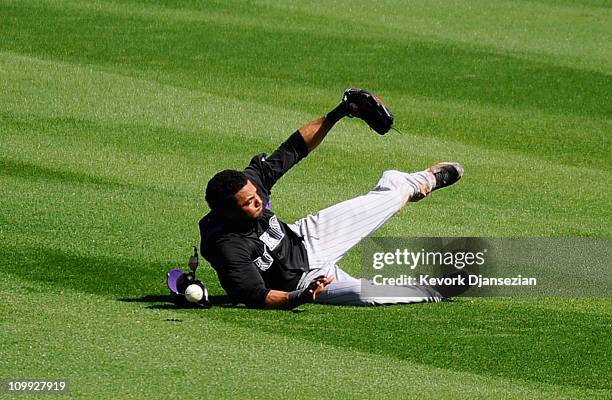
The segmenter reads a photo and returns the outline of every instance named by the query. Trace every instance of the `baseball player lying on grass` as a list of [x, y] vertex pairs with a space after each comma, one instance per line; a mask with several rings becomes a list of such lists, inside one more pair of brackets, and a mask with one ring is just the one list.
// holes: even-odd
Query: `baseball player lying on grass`
[[362, 240], [380, 227], [410, 201], [418, 201], [433, 191], [454, 184], [463, 174], [462, 165], [455, 163], [439, 163], [423, 171], [410, 174], [398, 171], [385, 171], [372, 192], [337, 204], [290, 224], [282, 222], [268, 207], [272, 187], [288, 170], [316, 148], [334, 125], [345, 116], [361, 118], [379, 134], [386, 134], [393, 122], [393, 117], [379, 98], [364, 90], [348, 89], [339, 105], [324, 117], [313, 121], [296, 131], [268, 157], [264, 154], [256, 155], [244, 171], [226, 170], [217, 173], [207, 184], [205, 197], [211, 211], [199, 221], [201, 240], [201, 252], [216, 271], [221, 285], [234, 303], [245, 303], [248, 307], [291, 309], [305, 303], [313, 302], [340, 305], [373, 305], [436, 302], [451, 295], [442, 288], [427, 286], [388, 286], [384, 297], [373, 297], [362, 294], [362, 288], [373, 283], [363, 279], [357, 279], [344, 272], [337, 264], [345, 254]]

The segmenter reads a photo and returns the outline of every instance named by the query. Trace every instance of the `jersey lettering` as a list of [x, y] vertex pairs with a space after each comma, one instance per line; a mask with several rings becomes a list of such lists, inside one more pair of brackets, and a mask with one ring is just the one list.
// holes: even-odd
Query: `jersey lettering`
[[273, 259], [269, 254], [265, 245], [264, 246], [264, 254], [260, 257], [254, 260], [255, 265], [262, 271], [265, 271], [270, 268], [274, 260]]
[[268, 228], [259, 238], [269, 249], [273, 250], [277, 247], [284, 237], [285, 235], [276, 216], [274, 214], [270, 219]]

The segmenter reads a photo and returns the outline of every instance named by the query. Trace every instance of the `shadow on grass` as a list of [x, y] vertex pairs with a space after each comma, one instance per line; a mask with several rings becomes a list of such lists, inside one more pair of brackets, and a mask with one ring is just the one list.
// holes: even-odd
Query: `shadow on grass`
[[34, 164], [29, 162], [0, 158], [0, 175], [24, 179], [52, 181], [64, 183], [78, 183], [105, 186], [111, 188], [130, 188], [129, 185], [110, 179], [87, 174], [82, 172], [75, 172], [51, 168]]
[[[117, 298], [134, 298], [150, 293], [157, 293], [166, 288], [166, 272], [172, 268], [172, 262], [147, 262], [140, 259], [136, 260], [124, 258], [72, 254], [55, 249], [41, 247], [23, 248], [12, 248], [2, 247], [0, 251], [6, 270], [24, 280], [61, 288], [68, 288], [82, 292]], [[162, 300], [162, 295], [156, 297]]]
[[[39, 247], [26, 249], [20, 248], [14, 249], [0, 248], [0, 254], [6, 266], [6, 270], [24, 280], [61, 288], [68, 288], [81, 292], [115, 298], [122, 302], [149, 303], [147, 308], [168, 309], [184, 308], [173, 303], [170, 294], [158, 294], [166, 289], [166, 274], [175, 265], [171, 262], [144, 262], [140, 259], [136, 260], [124, 258], [97, 256], [76, 255], [53, 249]], [[235, 307], [226, 295], [211, 295], [210, 300], [215, 307]]]
[[[134, 298], [118, 298], [119, 301], [131, 303], [154, 303], [145, 307], [147, 308], [154, 309], [186, 309], [199, 308], [186, 305], [179, 305], [174, 303], [170, 295], [145, 295], [145, 296]], [[235, 308], [238, 307], [231, 302], [228, 296], [224, 295], [210, 295], [209, 300], [214, 307], [228, 307]]]

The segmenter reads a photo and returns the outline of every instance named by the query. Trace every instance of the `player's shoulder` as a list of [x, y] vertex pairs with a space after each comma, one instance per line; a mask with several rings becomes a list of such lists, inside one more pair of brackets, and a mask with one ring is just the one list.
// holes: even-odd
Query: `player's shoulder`
[[261, 195], [267, 196], [268, 192], [264, 184], [265, 177], [269, 172], [269, 166], [265, 165], [267, 164], [266, 157], [267, 157], [265, 153], [260, 153], [262, 154], [255, 155], [251, 160], [248, 166], [243, 170], [246, 176], [255, 186]]

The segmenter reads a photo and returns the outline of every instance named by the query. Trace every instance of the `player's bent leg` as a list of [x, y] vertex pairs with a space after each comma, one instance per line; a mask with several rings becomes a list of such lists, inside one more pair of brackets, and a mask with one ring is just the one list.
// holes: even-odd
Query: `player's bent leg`
[[334, 281], [326, 287], [324, 291], [316, 297], [316, 302], [322, 304], [361, 306], [371, 306], [420, 303], [427, 302], [439, 302], [443, 298], [436, 290], [427, 286], [400, 286], [378, 285], [365, 279], [357, 279], [351, 276], [335, 265], [329, 265], [322, 268], [314, 269], [305, 274], [300, 281], [297, 288], [302, 289], [306, 287], [311, 280], [320, 275], [334, 276]]
[[316, 302], [322, 304], [341, 305], [364, 306], [375, 306], [401, 304], [412, 304], [430, 302], [438, 302], [442, 300], [442, 296], [431, 288], [420, 286], [378, 286], [367, 280], [363, 279], [356, 279], [352, 281], [334, 282], [327, 286], [323, 292], [317, 297]]
[[435, 188], [436, 182], [434, 174], [428, 170], [410, 174], [394, 170], [385, 172], [373, 190], [366, 194], [337, 204], [325, 209], [314, 215], [309, 215], [289, 227], [304, 238], [310, 264], [312, 268], [330, 264], [336, 264], [346, 253], [363, 239], [378, 229], [402, 208], [409, 201], [415, 201], [424, 197]]
[[381, 305], [404, 304], [431, 302], [440, 302], [443, 296], [431, 287], [422, 285], [408, 286], [401, 286], [379, 285], [369, 280], [361, 279], [361, 296], [363, 301], [370, 305]]

